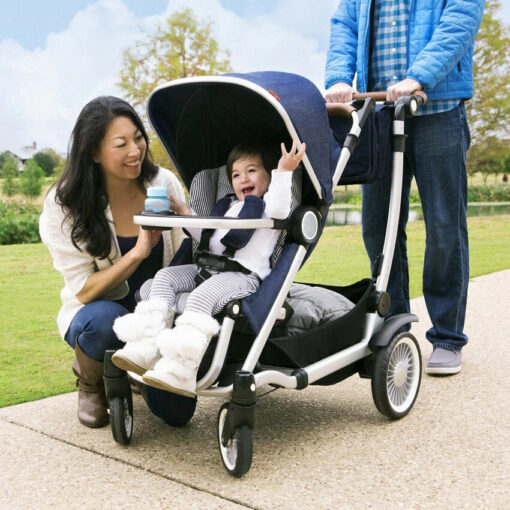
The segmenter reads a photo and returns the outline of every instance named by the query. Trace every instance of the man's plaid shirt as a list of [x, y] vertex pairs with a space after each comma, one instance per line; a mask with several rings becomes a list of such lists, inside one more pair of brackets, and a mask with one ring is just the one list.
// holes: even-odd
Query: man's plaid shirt
[[[373, 43], [369, 74], [369, 90], [374, 91], [386, 90], [390, 86], [406, 78], [407, 64], [407, 33], [409, 18], [409, 0], [373, 0], [375, 4], [372, 31], [372, 39]], [[423, 115], [448, 111], [459, 105], [460, 99], [430, 101], [418, 111], [418, 115]]]

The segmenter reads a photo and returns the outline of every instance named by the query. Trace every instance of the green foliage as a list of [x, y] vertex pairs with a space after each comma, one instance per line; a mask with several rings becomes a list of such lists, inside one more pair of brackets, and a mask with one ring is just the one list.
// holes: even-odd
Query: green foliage
[[468, 175], [472, 175], [478, 172], [482, 175], [485, 184], [489, 175], [496, 175], [505, 172], [506, 161], [510, 144], [510, 140], [492, 136], [485, 138], [475, 145], [470, 148], [467, 158]]
[[211, 23], [199, 23], [192, 10], [188, 8], [176, 12], [167, 18], [163, 26], [159, 26], [144, 39], [135, 43], [134, 47], [124, 50], [119, 85], [124, 91], [127, 99], [136, 107], [142, 106], [152, 90], [158, 85], [167, 81], [190, 76], [207, 75], [213, 75], [231, 70], [227, 52], [224, 58], [216, 41], [211, 35]]
[[0, 174], [3, 178], [1, 189], [2, 193], [9, 197], [13, 196], [18, 192], [19, 188], [19, 184], [17, 179], [18, 173], [18, 169], [16, 164], [14, 160], [10, 154], [6, 152], [3, 158], [2, 157], [3, 163], [0, 169]]
[[35, 206], [13, 202], [7, 203], [0, 202], [0, 245], [14, 244], [35, 243], [40, 242], [39, 232], [38, 228], [39, 212]]
[[11, 177], [17, 177], [18, 173], [18, 169], [15, 161], [13, 157], [7, 152], [6, 152], [2, 158], [2, 162], [0, 166], [0, 176], [4, 178]]
[[2, 151], [4, 152], [0, 152], [0, 169], [2, 168], [5, 162], [6, 158], [10, 156], [10, 155], [9, 151]]
[[[344, 189], [337, 188], [334, 192], [334, 203], [339, 204], [356, 205], [361, 207], [362, 203], [362, 198], [361, 191], [357, 189], [352, 190], [348, 188], [344, 190]], [[411, 190], [410, 195], [410, 204], [420, 204], [421, 202], [420, 197], [418, 191]]]
[[11, 197], [18, 193], [19, 189], [19, 181], [13, 177], [9, 176], [3, 179], [1, 189], [2, 193], [9, 197]]
[[468, 190], [468, 202], [510, 202], [510, 186], [502, 184], [496, 185], [470, 186]]
[[334, 191], [334, 203], [337, 204], [361, 205], [362, 201], [361, 196], [361, 190], [357, 187], [346, 187], [344, 188], [337, 187]]
[[60, 158], [59, 162], [55, 168], [53, 176], [55, 179], [55, 180], [59, 178], [61, 176], [65, 166], [66, 162], [66, 160], [62, 158]]
[[474, 97], [467, 104], [473, 146], [483, 141], [484, 137], [490, 136], [510, 138], [510, 40], [508, 26], [495, 17], [502, 4], [499, 0], [486, 0], [484, 14], [481, 26], [475, 42], [474, 65]]
[[44, 172], [45, 176], [50, 176], [54, 173], [55, 169], [58, 164], [60, 159], [55, 151], [49, 150], [44, 150], [46, 151], [41, 151], [34, 154], [33, 158], [37, 164]]
[[20, 187], [22, 193], [30, 199], [37, 197], [41, 194], [43, 188], [45, 176], [44, 172], [33, 159], [30, 159], [26, 162], [24, 171], [20, 175], [21, 186]]
[[[145, 118], [145, 102], [150, 93], [160, 84], [180, 78], [203, 75], [213, 75], [230, 71], [229, 52], [220, 50], [217, 42], [211, 35], [211, 22], [200, 23], [192, 10], [188, 8], [174, 13], [166, 19], [165, 23], [147, 34], [145, 38], [136, 42], [134, 46], [124, 51], [118, 85], [124, 92], [125, 97], [137, 110], [141, 117]], [[171, 168], [170, 162], [158, 139], [149, 131], [153, 161], [162, 166]]]

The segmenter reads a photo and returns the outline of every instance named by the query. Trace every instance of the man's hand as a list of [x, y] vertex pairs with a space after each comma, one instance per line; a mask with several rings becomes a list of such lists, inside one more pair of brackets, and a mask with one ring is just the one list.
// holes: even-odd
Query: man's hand
[[348, 103], [352, 101], [352, 97], [354, 90], [352, 86], [346, 83], [342, 82], [337, 82], [328, 89], [325, 94], [325, 101], [328, 103]]
[[422, 84], [411, 78], [407, 78], [402, 80], [394, 85], [390, 86], [387, 90], [387, 101], [396, 101], [400, 97], [405, 95], [409, 95], [418, 90], [422, 90]]

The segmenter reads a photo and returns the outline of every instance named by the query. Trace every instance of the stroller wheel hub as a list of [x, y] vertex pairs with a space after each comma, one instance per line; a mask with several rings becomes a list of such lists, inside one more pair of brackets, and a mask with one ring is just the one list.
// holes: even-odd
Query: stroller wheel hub
[[394, 378], [394, 383], [396, 387], [402, 387], [406, 383], [408, 376], [408, 368], [407, 363], [403, 362], [405, 361], [400, 361], [396, 367], [395, 369]]

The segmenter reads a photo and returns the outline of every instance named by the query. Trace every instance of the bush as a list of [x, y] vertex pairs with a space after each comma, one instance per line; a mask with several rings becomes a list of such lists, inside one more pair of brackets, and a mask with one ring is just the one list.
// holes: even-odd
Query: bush
[[38, 197], [41, 193], [45, 180], [45, 176], [44, 172], [33, 159], [29, 159], [25, 164], [25, 168], [20, 177], [21, 184], [20, 189], [23, 194], [30, 198]]
[[55, 151], [51, 149], [39, 152], [34, 154], [33, 158], [37, 164], [44, 172], [46, 176], [50, 176], [54, 174], [55, 170], [61, 159]]
[[2, 193], [6, 195], [7, 197], [11, 197], [18, 193], [20, 188], [19, 184], [19, 180], [11, 176], [9, 176], [4, 178], [2, 182], [1, 189]]
[[361, 195], [361, 191], [356, 189], [352, 190], [348, 188], [346, 189], [336, 188], [334, 191], [334, 202], [337, 203], [356, 205], [361, 205], [362, 200]]
[[[498, 184], [494, 185], [487, 185], [469, 186], [468, 191], [468, 202], [510, 202], [510, 185], [506, 184]], [[361, 191], [337, 188], [334, 192], [334, 203], [361, 205], [362, 200], [361, 195]], [[410, 204], [419, 204], [421, 203], [418, 191], [414, 190], [410, 192]]]
[[36, 243], [40, 242], [39, 230], [38, 228], [39, 212], [36, 207], [28, 205], [16, 203], [4, 203], [0, 202], [0, 245], [30, 243]]
[[498, 184], [496, 185], [488, 185], [470, 186], [468, 190], [468, 202], [505, 202], [510, 201], [510, 186], [502, 184]]

